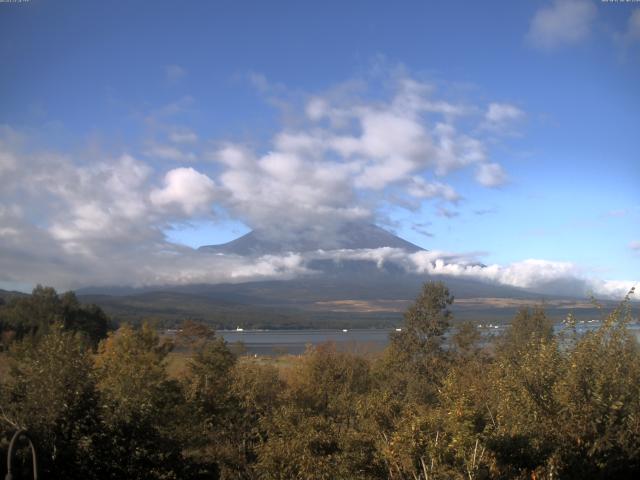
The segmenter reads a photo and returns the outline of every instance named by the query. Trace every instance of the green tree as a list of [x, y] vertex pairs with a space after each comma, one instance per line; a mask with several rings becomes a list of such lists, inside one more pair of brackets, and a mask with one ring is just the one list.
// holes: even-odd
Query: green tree
[[229, 478], [243, 468], [238, 446], [234, 442], [237, 428], [236, 421], [238, 405], [231, 392], [232, 378], [231, 373], [237, 361], [236, 357], [229, 349], [223, 338], [217, 337], [212, 330], [204, 330], [200, 327], [191, 329], [191, 333], [198, 331], [197, 340], [193, 342], [193, 356], [189, 363], [183, 383], [189, 422], [182, 427], [183, 442], [191, 459], [206, 468], [218, 471], [223, 478]]
[[496, 358], [491, 373], [491, 389], [495, 393], [493, 401], [489, 405], [496, 427], [488, 443], [495, 457], [497, 468], [508, 477], [527, 478], [533, 474], [557, 474], [557, 460], [554, 447], [557, 441], [554, 424], [558, 421], [561, 410], [554, 393], [558, 381], [563, 377], [566, 364], [558, 340], [553, 333], [553, 325], [542, 308], [520, 310], [514, 318], [511, 325], [498, 341]]
[[28, 336], [45, 335], [53, 323], [60, 323], [65, 329], [80, 332], [87, 337], [90, 343], [95, 347], [100, 340], [105, 338], [110, 326], [110, 321], [101, 308], [93, 304], [85, 305], [81, 304], [73, 292], [67, 292], [59, 296], [54, 288], [38, 285], [29, 296], [17, 297], [10, 300], [7, 305], [0, 306], [0, 325], [4, 331], [13, 331], [18, 339]]
[[366, 409], [375, 420], [381, 434], [378, 448], [387, 466], [387, 478], [396, 479], [414, 478], [471, 479], [487, 478], [492, 461], [486, 442], [495, 429], [488, 406], [493, 404], [492, 390], [487, 371], [491, 364], [491, 359], [481, 346], [482, 339], [476, 327], [471, 324], [462, 324], [456, 330], [447, 346], [447, 366], [441, 378], [437, 379], [437, 388], [432, 401], [426, 403], [410, 397], [397, 402], [388, 394], [377, 402]]
[[181, 454], [182, 448], [175, 432], [178, 413], [183, 402], [183, 396], [179, 383], [168, 378], [166, 371], [166, 357], [171, 348], [171, 343], [161, 341], [157, 333], [147, 323], [137, 330], [125, 325], [101, 343], [95, 361], [97, 386], [101, 396], [101, 415], [104, 426], [100, 461], [96, 465], [97, 474], [103, 478], [184, 478], [187, 466]]
[[60, 296], [60, 306], [62, 319], [65, 329], [80, 332], [86, 336], [93, 347], [97, 346], [100, 340], [105, 339], [111, 327], [111, 323], [109, 319], [102, 309], [94, 304], [81, 304], [77, 298], [74, 292], [66, 292]]
[[555, 394], [562, 413], [556, 420], [558, 456], [561, 460], [560, 469], [562, 478], [635, 478], [640, 470], [640, 366], [640, 351], [637, 338], [626, 328], [632, 317], [628, 298], [622, 305], [607, 317], [600, 328], [581, 337], [574, 348], [567, 355], [565, 375], [557, 384]]
[[101, 428], [97, 415], [98, 400], [92, 369], [92, 361], [88, 347], [83, 338], [77, 333], [64, 331], [60, 324], [54, 323], [47, 334], [38, 339], [28, 338], [14, 345], [9, 353], [10, 373], [0, 392], [0, 404], [4, 425], [2, 429], [7, 434], [18, 428], [26, 428], [37, 443], [42, 476], [46, 478], [91, 478]]
[[18, 338], [28, 335], [34, 335], [38, 333], [44, 335], [48, 331], [49, 326], [57, 322], [62, 323], [62, 314], [60, 306], [60, 301], [54, 288], [37, 285], [33, 290], [31, 296], [18, 297], [14, 297], [0, 311], [5, 328], [9, 328], [15, 331]]
[[516, 362], [520, 356], [535, 343], [549, 343], [554, 337], [553, 322], [546, 314], [545, 310], [541, 307], [536, 307], [532, 309], [528, 308], [521, 308], [514, 317], [510, 325], [498, 340], [497, 347], [501, 355], [509, 358]]
[[401, 332], [393, 332], [390, 338], [390, 344], [376, 370], [384, 378], [384, 382], [398, 395], [405, 397], [409, 401], [432, 403], [436, 401], [438, 386], [445, 376], [449, 361], [447, 351], [443, 347], [445, 334], [449, 328], [452, 317], [449, 307], [455, 300], [443, 282], [426, 282], [417, 298], [404, 314], [404, 323]]

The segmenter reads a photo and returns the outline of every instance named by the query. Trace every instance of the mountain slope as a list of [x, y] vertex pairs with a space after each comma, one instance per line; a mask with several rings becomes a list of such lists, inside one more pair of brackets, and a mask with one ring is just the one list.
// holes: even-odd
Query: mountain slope
[[[145, 317], [153, 317], [172, 324], [186, 318], [198, 318], [218, 326], [233, 327], [238, 324], [262, 328], [350, 326], [394, 325], [401, 320], [401, 313], [420, 290], [422, 284], [429, 280], [443, 280], [455, 297], [461, 301], [455, 308], [457, 319], [494, 321], [511, 317], [519, 305], [538, 304], [544, 299], [552, 302], [548, 305], [554, 317], [561, 318], [577, 302], [561, 303], [563, 298], [539, 294], [523, 289], [461, 277], [409, 274], [400, 264], [389, 261], [379, 264], [375, 260], [315, 258], [312, 253], [306, 266], [313, 272], [288, 280], [267, 280], [236, 283], [172, 285], [138, 288], [122, 287], [81, 289], [78, 293], [101, 306], [118, 318], [135, 321]], [[253, 231], [227, 244], [203, 246], [199, 249], [203, 255], [237, 255], [251, 258], [262, 255], [280, 255], [287, 252], [305, 253], [333, 249], [361, 250], [388, 247], [402, 249], [411, 253], [425, 250], [375, 225], [359, 223], [344, 224], [333, 237], [319, 236], [312, 230], [282, 236], [286, 239], [278, 241], [263, 232]], [[586, 318], [595, 318], [592, 309], [581, 307], [575, 312]]]
[[423, 249], [375, 225], [351, 222], [344, 225], [326, 237], [310, 230], [288, 235], [283, 239], [276, 240], [266, 233], [254, 230], [233, 241], [224, 244], [203, 246], [198, 249], [204, 252], [248, 256], [254, 256], [272, 254], [278, 254], [290, 251], [297, 252], [306, 252], [331, 249], [372, 249], [385, 247], [400, 248], [410, 252], [415, 252]]

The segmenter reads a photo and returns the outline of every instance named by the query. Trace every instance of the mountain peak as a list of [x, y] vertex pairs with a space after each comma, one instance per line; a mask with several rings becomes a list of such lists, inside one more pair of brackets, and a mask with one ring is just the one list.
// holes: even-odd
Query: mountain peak
[[320, 250], [349, 249], [373, 249], [387, 247], [403, 249], [409, 252], [416, 252], [424, 249], [399, 237], [384, 229], [373, 224], [351, 222], [345, 224], [330, 232], [324, 232], [313, 229], [309, 229], [275, 237], [271, 234], [257, 230], [252, 231], [230, 242], [222, 244], [201, 246], [198, 250], [210, 253], [249, 256], [255, 256], [273, 254], [280, 254], [291, 251], [300, 253]]

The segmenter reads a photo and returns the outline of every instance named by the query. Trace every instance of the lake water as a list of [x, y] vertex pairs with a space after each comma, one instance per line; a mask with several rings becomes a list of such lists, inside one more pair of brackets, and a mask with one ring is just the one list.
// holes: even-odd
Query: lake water
[[[221, 330], [217, 332], [229, 343], [242, 342], [248, 353], [260, 355], [302, 354], [308, 344], [316, 345], [327, 342], [335, 342], [337, 349], [359, 352], [373, 352], [383, 350], [388, 343], [390, 333], [395, 329], [353, 329], [345, 332], [340, 330], [247, 330], [243, 331], [229, 330]], [[491, 324], [482, 326], [481, 331], [486, 335], [497, 335], [504, 331], [506, 325], [495, 325]], [[600, 322], [578, 323], [577, 328], [579, 332], [585, 332], [600, 327]], [[640, 324], [634, 323], [627, 327], [634, 332], [636, 336], [640, 341]]]
[[338, 330], [248, 330], [239, 332], [235, 330], [224, 330], [216, 331], [229, 343], [242, 342], [249, 353], [254, 353], [259, 355], [292, 354], [302, 354], [308, 344], [316, 345], [327, 342], [334, 342], [339, 349], [364, 352], [369, 351], [380, 351], [387, 345], [391, 329], [356, 329], [345, 332]]

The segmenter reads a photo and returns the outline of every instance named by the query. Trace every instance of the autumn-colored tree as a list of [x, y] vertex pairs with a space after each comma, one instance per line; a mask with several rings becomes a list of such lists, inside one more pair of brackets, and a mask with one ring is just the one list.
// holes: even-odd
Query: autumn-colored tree
[[640, 471], [640, 351], [637, 339], [626, 327], [632, 319], [629, 299], [607, 317], [601, 327], [580, 337], [574, 348], [567, 353], [566, 364], [562, 378], [556, 383], [555, 396], [561, 407], [561, 413], [553, 423], [557, 431], [556, 447], [560, 461], [559, 469], [561, 478], [635, 478]]
[[389, 347], [377, 358], [343, 352], [331, 344], [310, 347], [304, 355], [269, 364], [265, 360], [238, 356], [209, 326], [185, 321], [176, 340], [180, 356], [190, 357], [179, 378], [169, 378], [166, 366], [173, 343], [165, 340], [148, 324], [136, 329], [126, 325], [103, 340], [94, 356], [90, 340], [102, 334], [90, 311], [71, 294], [57, 295], [54, 290], [38, 287], [29, 301], [0, 306], [0, 314], [22, 326], [0, 372], [0, 449], [14, 428], [27, 428], [39, 446], [42, 469], [47, 478], [129, 479], [389, 479], [393, 480], [466, 479], [637, 478], [640, 467], [640, 346], [628, 327], [633, 317], [629, 298], [592, 331], [580, 334], [571, 315], [562, 331], [541, 308], [519, 310], [504, 334], [494, 340], [482, 335], [471, 322], [450, 327], [452, 298], [443, 283], [429, 282], [406, 314], [402, 332], [393, 333]]
[[181, 384], [185, 395], [185, 411], [187, 418], [180, 430], [181, 437], [189, 458], [210, 470], [215, 470], [224, 478], [228, 478], [238, 461], [238, 450], [232, 443], [236, 426], [233, 418], [238, 407], [231, 393], [231, 373], [237, 359], [227, 346], [226, 342], [212, 331], [194, 323], [186, 324], [187, 329], [183, 329], [182, 338], [190, 338], [192, 356]]
[[489, 440], [490, 447], [496, 458], [496, 468], [507, 477], [527, 478], [532, 474], [555, 474], [554, 435], [553, 425], [561, 409], [554, 396], [555, 385], [564, 374], [564, 361], [559, 342], [553, 333], [553, 325], [541, 308], [520, 310], [503, 336], [498, 339], [496, 359], [490, 372], [491, 384], [490, 389], [495, 393], [493, 401], [488, 406], [495, 424], [493, 435]]
[[309, 349], [289, 377], [289, 383], [283, 405], [265, 420], [267, 431], [267, 440], [259, 449], [259, 466], [267, 479], [293, 479], [378, 478], [384, 467], [375, 453], [375, 441], [367, 435], [359, 416], [359, 405], [365, 399], [370, 387], [369, 365], [365, 359], [336, 350], [335, 345], [327, 344]]
[[28, 338], [14, 345], [9, 354], [10, 372], [0, 390], [0, 431], [8, 435], [19, 428], [26, 429], [36, 442], [41, 469], [41, 475], [45, 478], [89, 478], [96, 451], [100, 447], [98, 440], [102, 431], [98, 416], [98, 400], [92, 369], [92, 361], [87, 344], [79, 334], [65, 331], [61, 324], [53, 323], [46, 334], [38, 339]]
[[248, 479], [259, 478], [260, 473], [256, 466], [258, 458], [258, 449], [269, 437], [264, 423], [272, 417], [273, 413], [281, 403], [280, 399], [284, 386], [278, 371], [275, 367], [254, 362], [243, 361], [237, 363], [229, 373], [231, 381], [230, 390], [230, 401], [231, 405], [224, 420], [226, 424], [224, 428], [225, 449], [224, 464], [221, 473], [223, 478], [239, 478]]
[[182, 448], [174, 434], [178, 418], [176, 414], [183, 398], [179, 384], [167, 377], [165, 360], [172, 344], [160, 340], [155, 330], [145, 323], [139, 330], [125, 325], [101, 343], [95, 361], [95, 368], [101, 401], [101, 414], [105, 428], [102, 455], [98, 464], [100, 476], [107, 478], [182, 478], [185, 464], [181, 454]]

